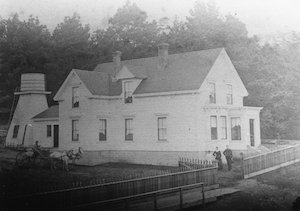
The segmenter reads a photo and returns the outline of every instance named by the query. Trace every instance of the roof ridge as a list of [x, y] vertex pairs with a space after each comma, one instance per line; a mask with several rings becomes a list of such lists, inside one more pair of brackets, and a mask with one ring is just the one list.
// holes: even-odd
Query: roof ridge
[[[220, 50], [225, 49], [224, 47], [220, 47], [218, 48], [213, 48], [201, 50], [195, 51], [189, 51], [177, 53], [169, 54], [169, 56], [183, 54], [194, 53], [208, 51], [214, 50], [218, 50], [222, 51]], [[121, 60], [121, 62], [129, 61], [133, 61], [145, 59], [153, 59], [158, 57], [156, 56], [150, 56], [152, 57], [147, 57], [137, 58], [131, 59]], [[98, 65], [110, 64], [113, 63], [112, 60], [111, 62], [99, 63]], [[98, 72], [100, 71], [95, 71]], [[94, 70], [93, 71], [94, 73]]]
[[71, 69], [76, 72], [79, 71], [80, 72], [93, 73], [104, 73], [106, 72], [101, 72], [92, 70], [88, 70], [76, 69]]
[[[135, 77], [143, 79], [148, 78], [142, 81], [135, 92], [138, 93], [145, 93], [164, 92], [184, 90], [191, 90], [198, 89], [215, 62], [219, 57], [224, 49], [225, 48], [213, 48], [199, 51], [191, 51], [172, 54], [169, 55], [169, 61], [166, 69], [163, 71], [158, 70], [157, 57], [149, 57], [126, 60], [122, 60], [122, 67], [127, 66], [128, 69]], [[114, 70], [113, 62], [108, 63], [98, 64], [93, 71], [74, 69], [87, 88], [91, 91], [92, 94], [114, 96], [121, 94], [122, 90], [122, 85], [120, 80], [114, 82], [111, 77]]]

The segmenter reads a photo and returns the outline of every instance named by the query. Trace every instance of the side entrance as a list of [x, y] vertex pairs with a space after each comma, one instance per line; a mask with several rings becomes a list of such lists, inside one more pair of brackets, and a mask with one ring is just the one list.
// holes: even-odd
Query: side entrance
[[59, 146], [59, 125], [55, 125], [53, 126], [54, 128], [53, 142], [54, 141], [53, 147], [55, 148], [58, 148]]

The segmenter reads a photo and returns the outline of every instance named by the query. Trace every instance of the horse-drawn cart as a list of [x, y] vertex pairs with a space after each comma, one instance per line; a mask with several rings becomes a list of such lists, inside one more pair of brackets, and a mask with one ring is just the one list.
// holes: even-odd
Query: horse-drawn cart
[[83, 151], [80, 146], [77, 150], [72, 149], [68, 151], [61, 151], [63, 152], [57, 151], [51, 152], [49, 148], [42, 148], [36, 145], [33, 147], [29, 147], [25, 148], [17, 154], [16, 159], [16, 165], [20, 167], [23, 166], [29, 167], [38, 166], [40, 167], [45, 166], [50, 166], [52, 170], [56, 170], [60, 168], [64, 170], [69, 170], [68, 165], [71, 160], [72, 165], [73, 163], [74, 165], [75, 161], [80, 159], [82, 155]]
[[50, 149], [45, 148], [33, 147], [29, 147], [25, 148], [17, 154], [16, 159], [16, 163], [19, 167], [24, 166], [29, 166], [27, 167], [34, 166], [42, 166], [49, 165], [51, 164]]

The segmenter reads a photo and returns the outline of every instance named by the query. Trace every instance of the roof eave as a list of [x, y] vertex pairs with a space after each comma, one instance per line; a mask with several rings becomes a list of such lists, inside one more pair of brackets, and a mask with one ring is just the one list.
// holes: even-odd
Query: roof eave
[[59, 117], [47, 117], [45, 118], [33, 118], [31, 119], [35, 122], [46, 121], [59, 121]]

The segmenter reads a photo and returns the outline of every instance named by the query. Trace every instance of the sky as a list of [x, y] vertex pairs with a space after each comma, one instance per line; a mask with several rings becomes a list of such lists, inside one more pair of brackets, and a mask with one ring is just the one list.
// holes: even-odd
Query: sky
[[[126, 0], [0, 0], [0, 17], [5, 18], [15, 12], [19, 13], [21, 18], [27, 19], [30, 14], [39, 17], [41, 23], [46, 25], [52, 31], [58, 23], [62, 22], [65, 16], [70, 16], [75, 12], [79, 13], [84, 24], [88, 23], [93, 31], [98, 28], [102, 28], [107, 25], [107, 21], [116, 11], [120, 7], [125, 4]], [[223, 15], [230, 14], [237, 16], [240, 20], [246, 24], [250, 36], [253, 35], [267, 36], [274, 33], [285, 33], [289, 31], [295, 31], [300, 32], [300, 0], [214, 0], [220, 11]], [[163, 17], [167, 17], [173, 20], [176, 16], [180, 19], [184, 20], [189, 14], [189, 12], [193, 7], [195, 0], [131, 0], [131, 2], [135, 2], [141, 9], [147, 12], [149, 19], [158, 19]], [[208, 0], [199, 0], [207, 2]]]

